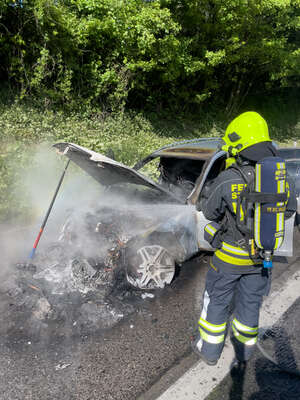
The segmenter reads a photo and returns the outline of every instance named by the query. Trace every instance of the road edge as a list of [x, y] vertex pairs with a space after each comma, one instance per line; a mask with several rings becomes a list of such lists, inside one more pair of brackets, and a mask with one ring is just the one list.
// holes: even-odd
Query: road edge
[[[201, 361], [195, 362], [195, 356], [192, 354], [183, 359], [171, 369], [143, 395], [139, 396], [137, 400], [204, 400], [209, 394], [225, 377], [229, 373], [231, 361], [234, 357], [234, 352], [231, 344], [228, 337], [218, 365], [213, 367], [209, 367]], [[260, 327], [263, 328], [271, 326], [279, 320], [290, 307], [300, 296], [300, 265], [297, 257], [290, 264], [285, 272], [272, 281], [272, 287], [270, 295], [264, 299], [260, 314]]]

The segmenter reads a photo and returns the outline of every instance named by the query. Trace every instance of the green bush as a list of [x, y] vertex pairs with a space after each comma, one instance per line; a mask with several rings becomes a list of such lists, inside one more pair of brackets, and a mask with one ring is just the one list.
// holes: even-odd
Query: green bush
[[184, 59], [184, 81], [185, 87], [176, 86], [176, 91], [183, 101], [203, 103], [210, 100], [215, 102], [220, 95], [228, 114], [235, 112], [244, 101], [248, 94], [282, 86], [295, 86], [299, 81], [300, 61], [299, 52], [300, 42], [299, 30], [300, 0], [263, 0], [257, 1], [231, 0], [227, 1], [221, 0], [192, 0], [180, 2], [180, 7], [177, 0], [162, 0], [161, 3], [170, 10], [175, 21], [182, 25], [180, 39], [187, 49]]
[[157, 71], [156, 79], [167, 81], [174, 79], [172, 72], [176, 68], [174, 58], [180, 45], [176, 35], [180, 30], [179, 25], [173, 21], [169, 10], [160, 8], [159, 1], [148, 3], [141, 0], [122, 1], [102, 0], [95, 2], [91, 0], [76, 0], [49, 2], [48, 0], [27, 0], [22, 8], [17, 1], [14, 8], [10, 2], [2, 1], [0, 4], [1, 22], [0, 29], [0, 54], [5, 61], [1, 67], [3, 75], [8, 75], [11, 82], [19, 84], [22, 96], [29, 94], [34, 94], [45, 99], [50, 104], [63, 104], [70, 107], [74, 106], [72, 100], [77, 97], [89, 104], [99, 104], [103, 109], [123, 111], [130, 90], [145, 90], [148, 83], [146, 77], [152, 72]]
[[221, 104], [225, 106], [228, 114], [233, 114], [243, 103], [249, 94], [280, 87], [294, 87], [299, 85], [300, 57], [300, 38], [299, 34], [300, 0], [191, 0], [187, 1], [167, 0], [96, 0], [25, 0], [21, 3], [17, 0], [0, 0], [0, 79], [8, 80], [13, 88], [18, 86], [21, 98], [27, 95], [35, 96], [48, 107], [61, 105], [70, 110], [79, 105], [92, 106], [103, 111], [123, 111], [128, 104], [143, 109], [147, 106], [159, 110], [169, 108], [187, 110], [193, 106], [199, 110], [206, 104]]

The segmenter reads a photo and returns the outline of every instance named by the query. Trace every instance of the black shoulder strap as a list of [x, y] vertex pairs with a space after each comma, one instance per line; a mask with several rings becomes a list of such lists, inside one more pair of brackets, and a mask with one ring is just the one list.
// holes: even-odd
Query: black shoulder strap
[[232, 227], [233, 239], [236, 244], [240, 247], [246, 249], [244, 250], [248, 250], [246, 235], [237, 227], [237, 219], [236, 215], [233, 215], [230, 210], [226, 208], [224, 225], [229, 225]]
[[249, 185], [253, 179], [254, 178], [254, 174], [251, 176], [247, 176], [247, 174], [243, 171], [242, 167], [235, 163], [231, 166], [229, 167], [237, 171], [240, 175], [246, 184]]
[[252, 191], [254, 192], [244, 194], [246, 195], [243, 196], [248, 200], [254, 203], [269, 203], [286, 202], [287, 200], [287, 193], [270, 193], [262, 192], [264, 193]]

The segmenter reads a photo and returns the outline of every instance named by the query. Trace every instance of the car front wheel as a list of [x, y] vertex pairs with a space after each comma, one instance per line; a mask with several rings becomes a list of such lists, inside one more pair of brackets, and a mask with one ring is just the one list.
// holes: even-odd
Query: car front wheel
[[165, 285], [170, 284], [175, 274], [175, 262], [174, 258], [165, 247], [157, 244], [145, 244], [140, 246], [135, 246], [128, 251], [126, 258], [126, 273], [127, 281], [136, 288], [143, 289], [161, 289], [165, 287]]

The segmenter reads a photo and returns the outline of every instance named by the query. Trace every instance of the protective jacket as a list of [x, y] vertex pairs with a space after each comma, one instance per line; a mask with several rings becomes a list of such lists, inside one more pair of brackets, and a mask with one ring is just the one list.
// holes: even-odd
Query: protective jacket
[[[253, 260], [249, 255], [248, 251], [240, 247], [236, 241], [236, 228], [232, 222], [234, 218], [226, 219], [226, 213], [230, 213], [231, 216], [235, 216], [237, 209], [237, 200], [239, 195], [247, 184], [239, 171], [233, 165], [226, 170], [220, 173], [218, 177], [209, 185], [205, 187], [200, 201], [197, 206], [197, 209], [202, 211], [205, 217], [211, 221], [215, 221], [221, 224], [222, 228], [220, 244], [219, 248], [216, 250], [212, 259], [212, 267], [218, 270], [222, 270], [231, 274], [238, 274], [261, 273], [262, 261]], [[297, 208], [294, 184], [292, 180], [288, 177], [287, 182], [288, 201], [287, 206], [287, 216], [288, 218]], [[242, 172], [250, 177], [254, 175], [254, 167], [246, 164], [241, 166]]]

